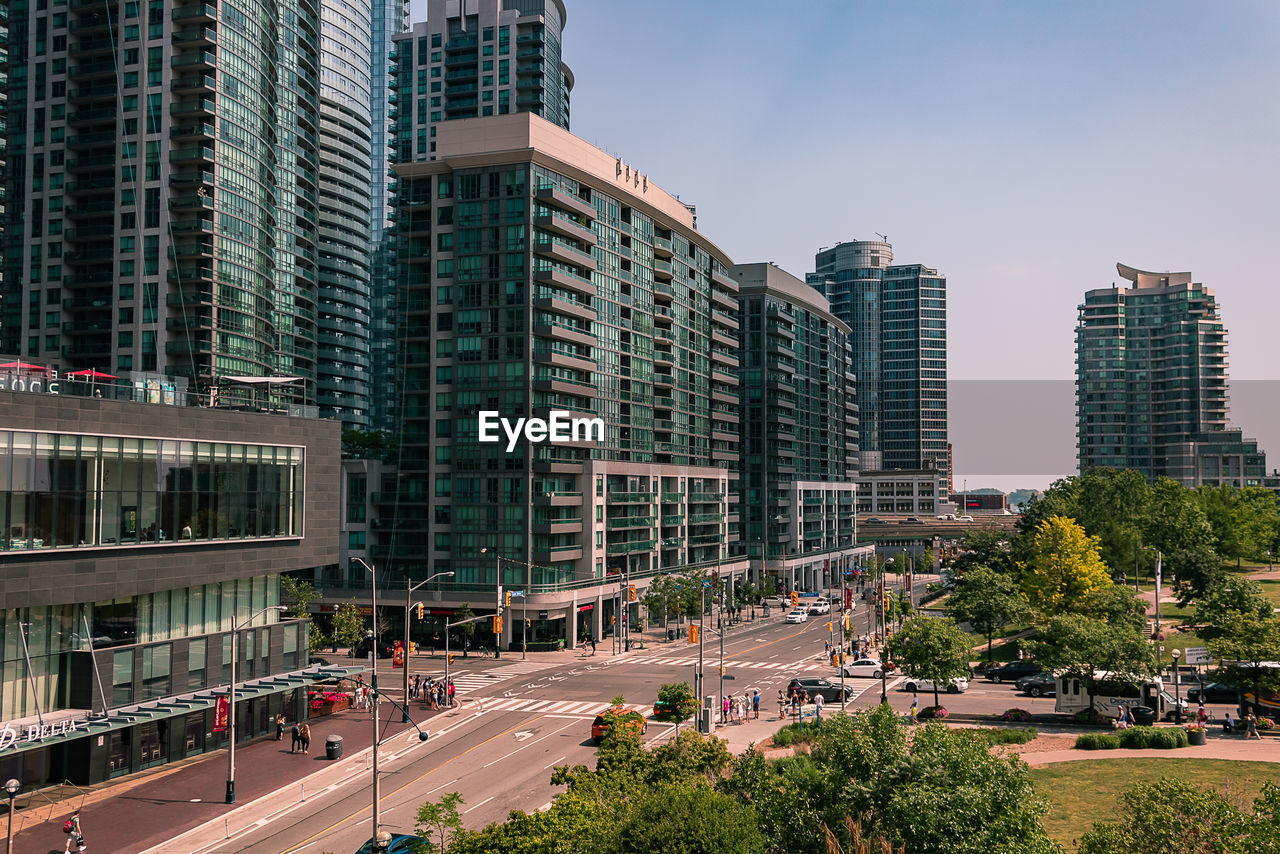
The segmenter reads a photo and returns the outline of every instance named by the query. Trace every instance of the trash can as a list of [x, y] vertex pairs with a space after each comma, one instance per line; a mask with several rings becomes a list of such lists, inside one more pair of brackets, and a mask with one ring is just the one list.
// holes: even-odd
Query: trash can
[[326, 737], [325, 747], [326, 751], [326, 758], [330, 760], [341, 759], [343, 752], [343, 737], [339, 735], [330, 735]]
[[675, 629], [671, 628], [667, 628], [667, 641], [674, 641], [676, 637]]
[[1132, 706], [1128, 710], [1135, 724], [1141, 726], [1152, 726], [1156, 721], [1156, 712], [1152, 708], [1145, 706]]

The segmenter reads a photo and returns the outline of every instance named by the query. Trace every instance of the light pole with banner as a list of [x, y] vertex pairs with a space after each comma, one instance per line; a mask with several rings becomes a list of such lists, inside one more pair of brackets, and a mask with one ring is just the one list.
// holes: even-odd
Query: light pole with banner
[[417, 584], [411, 584], [410, 580], [406, 577], [406, 594], [404, 618], [403, 675], [403, 692], [404, 702], [402, 708], [402, 724], [410, 721], [408, 713], [409, 689], [409, 680], [410, 618], [412, 603], [412, 593], [438, 577], [452, 577], [456, 574], [452, 571], [433, 574]]
[[4, 789], [8, 799], [8, 825], [6, 850], [5, 854], [12, 854], [13, 820], [16, 797], [21, 788], [21, 784], [19, 780], [15, 779], [9, 779], [4, 785]]
[[236, 668], [238, 653], [238, 634], [241, 629], [247, 626], [259, 616], [273, 610], [280, 611], [288, 610], [287, 606], [275, 605], [264, 608], [239, 623], [232, 617], [230, 677], [228, 697], [228, 730], [229, 734], [228, 771], [225, 796], [225, 803], [232, 804], [236, 803], [235, 784], [236, 715]]

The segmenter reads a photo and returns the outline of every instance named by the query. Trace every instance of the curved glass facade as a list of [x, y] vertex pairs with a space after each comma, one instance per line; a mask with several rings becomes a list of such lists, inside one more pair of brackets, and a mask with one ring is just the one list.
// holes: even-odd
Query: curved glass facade
[[334, 417], [353, 427], [368, 426], [371, 197], [371, 49], [372, 7], [368, 0], [325, 0], [322, 4], [320, 112], [321, 159], [320, 194], [319, 296], [317, 307], [318, 345], [317, 403], [325, 417]]
[[303, 451], [301, 447], [0, 430], [0, 551], [144, 545], [148, 544], [301, 537], [303, 529]]

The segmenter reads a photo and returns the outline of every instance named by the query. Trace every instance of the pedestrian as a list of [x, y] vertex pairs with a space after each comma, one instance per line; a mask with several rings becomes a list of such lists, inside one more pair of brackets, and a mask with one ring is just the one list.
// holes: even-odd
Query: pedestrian
[[727, 721], [730, 714], [730, 699], [728, 695], [725, 695], [722, 699], [722, 714], [721, 721]]
[[1227, 735], [1233, 734], [1234, 730], [1234, 723], [1229, 710], [1225, 714], [1224, 719], [1222, 723], [1223, 733]]
[[591, 654], [592, 656], [596, 655], [596, 640], [594, 635], [589, 635], [589, 642], [592, 650]]
[[450, 679], [447, 687], [448, 705], [451, 709], [455, 705], [456, 691], [455, 685], [452, 679]]
[[918, 696], [913, 693], [913, 697], [910, 710], [911, 723], [916, 725], [918, 716]]
[[301, 748], [304, 755], [309, 752], [309, 746], [311, 738], [309, 724], [303, 723], [300, 729], [299, 736]]
[[759, 690], [755, 689], [752, 697], [753, 715], [753, 719], [758, 720], [759, 718], [760, 705], [761, 699]]
[[829, 641], [825, 641], [825, 656], [827, 659], [831, 659], [831, 645]]
[[1257, 727], [1257, 718], [1251, 709], [1246, 716], [1246, 740], [1255, 739], [1261, 740]]
[[357, 711], [363, 709], [366, 697], [364, 684], [362, 674], [357, 677], [354, 690]]
[[777, 696], [777, 701], [779, 708], [778, 720], [780, 721], [784, 718], [785, 702], [785, 698], [783, 690], [779, 688]]
[[824, 701], [824, 695], [820, 692], [815, 692], [814, 696], [815, 712], [815, 723], [820, 726], [821, 720], [821, 713]]
[[1201, 727], [1205, 727], [1208, 721], [1207, 711], [1202, 703], [1199, 707], [1198, 714], [1198, 722]]
[[281, 741], [283, 737], [285, 720], [284, 716], [282, 714], [276, 716], [276, 740]]
[[295, 753], [298, 749], [300, 745], [300, 737], [301, 729], [298, 723], [294, 723], [291, 732], [292, 738], [291, 749], [290, 753]]
[[73, 845], [77, 846], [75, 851], [82, 852], [86, 850], [86, 846], [82, 832], [79, 815], [80, 811], [76, 809], [72, 815], [64, 824], [63, 829], [67, 834], [64, 854], [70, 854]]

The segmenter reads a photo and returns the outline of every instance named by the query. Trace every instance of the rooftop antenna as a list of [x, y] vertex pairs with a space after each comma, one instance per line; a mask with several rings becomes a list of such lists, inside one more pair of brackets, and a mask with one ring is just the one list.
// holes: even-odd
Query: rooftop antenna
[[874, 233], [879, 237], [880, 237], [882, 241], [887, 243], [888, 242], [887, 235], [876, 232], [872, 232]]

